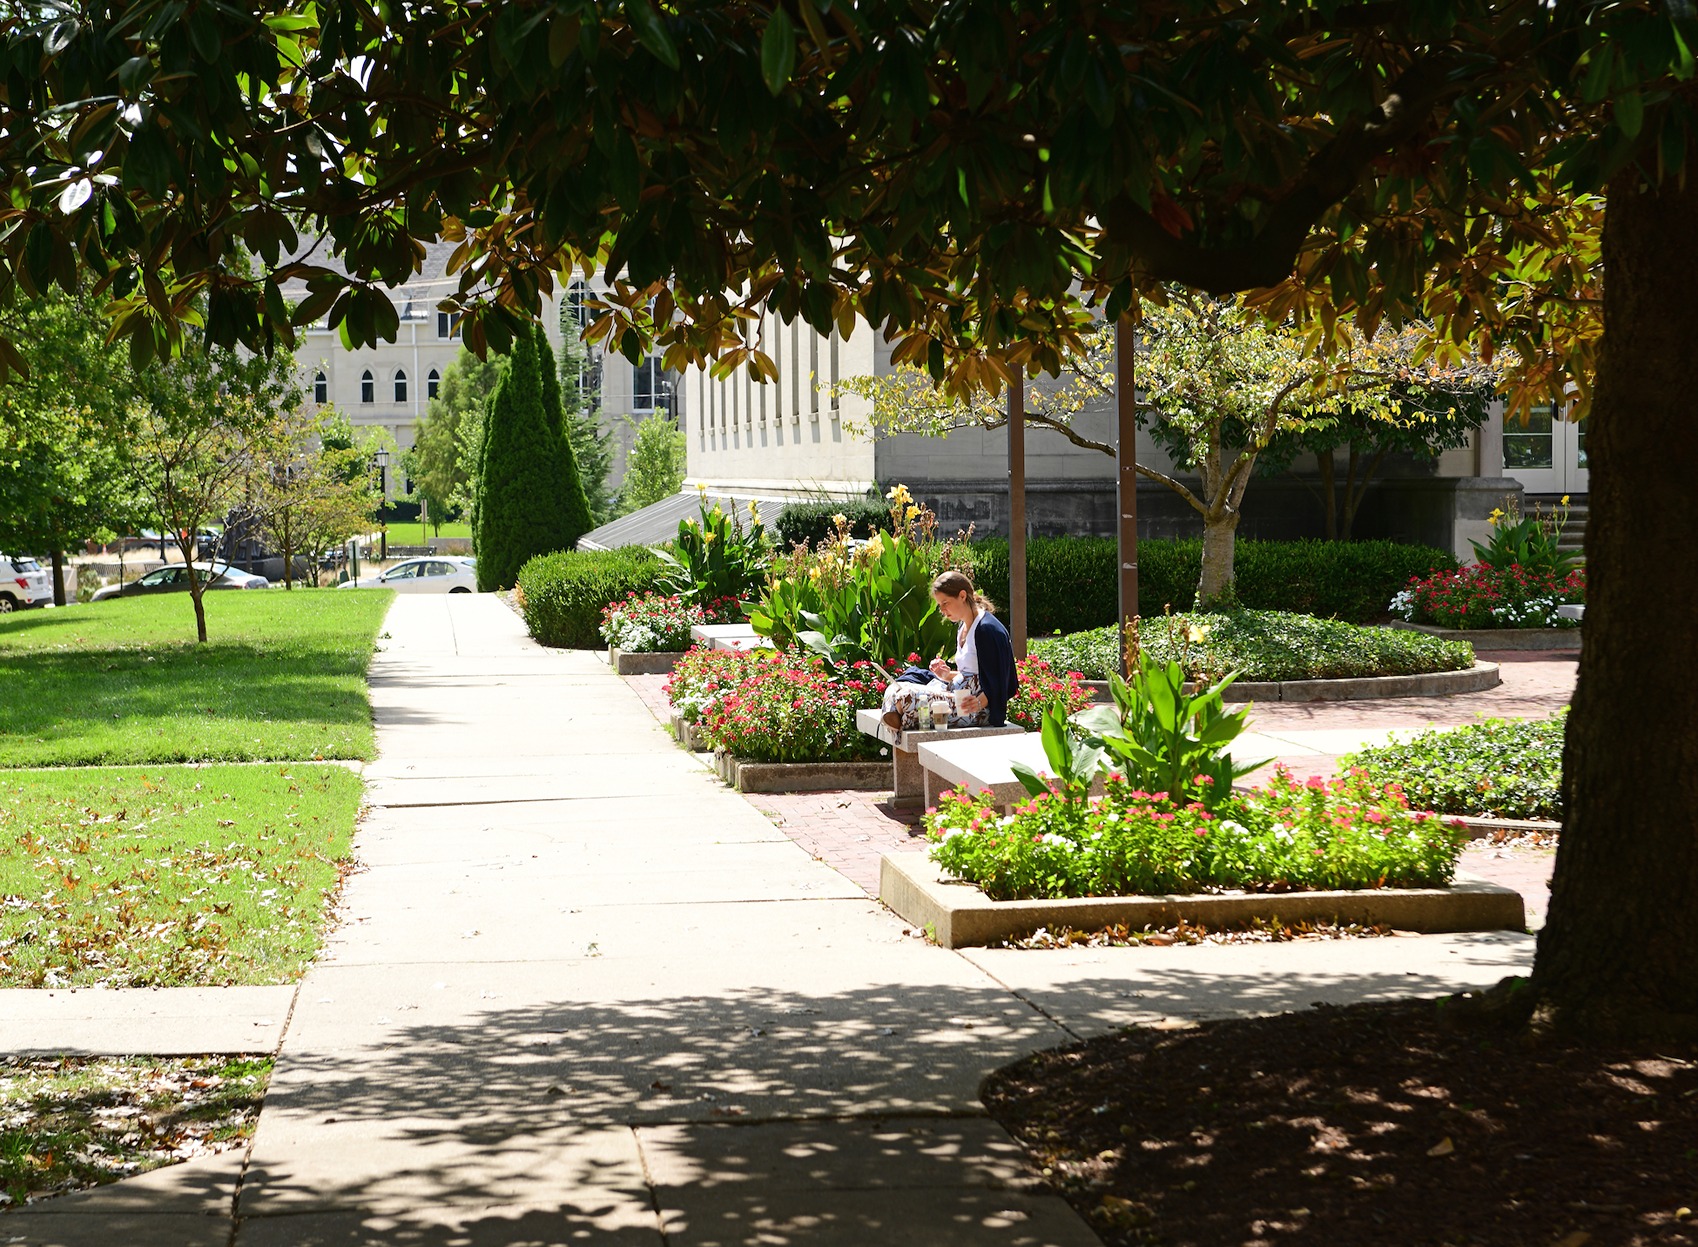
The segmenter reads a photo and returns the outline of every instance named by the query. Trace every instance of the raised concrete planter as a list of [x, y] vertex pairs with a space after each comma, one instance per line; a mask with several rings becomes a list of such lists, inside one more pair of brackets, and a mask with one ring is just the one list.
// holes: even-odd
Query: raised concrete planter
[[656, 674], [670, 674], [683, 653], [678, 651], [654, 652], [628, 652], [609, 647], [609, 661], [614, 673], [622, 676]]
[[739, 760], [721, 750], [714, 753], [716, 773], [729, 785], [744, 793], [770, 793], [848, 790], [878, 791], [887, 788], [890, 777], [889, 763], [881, 761], [770, 763]]
[[947, 741], [1026, 734], [1025, 729], [1017, 726], [910, 731], [899, 731], [884, 725], [879, 709], [861, 709], [856, 716], [858, 730], [892, 747], [893, 803], [898, 806], [929, 805], [935, 801], [935, 794], [928, 785], [929, 776], [919, 762], [918, 751], [921, 746]]
[[[952, 739], [938, 740], [919, 746], [916, 759], [924, 774], [926, 805], [935, 805], [939, 793], [964, 785], [971, 792], [990, 792], [997, 807], [1006, 811], [1011, 805], [1026, 801], [1029, 795], [1023, 783], [1015, 777], [1011, 764], [1019, 762], [1038, 772], [1047, 772], [1050, 768], [1040, 734], [1023, 732], [991, 739]], [[1099, 778], [1092, 789], [1101, 794], [1104, 786]]]
[[1453, 629], [1395, 621], [1390, 626], [1397, 629], [1418, 632], [1448, 640], [1467, 641], [1478, 651], [1549, 651], [1578, 653], [1582, 647], [1582, 628], [1490, 629]]
[[1025, 937], [1040, 928], [1093, 930], [1123, 923], [1132, 929], [1172, 927], [1182, 921], [1218, 929], [1260, 921], [1353, 923], [1429, 933], [1526, 929], [1522, 896], [1511, 889], [1476, 879], [1460, 879], [1449, 888], [1319, 892], [1245, 893], [1007, 901], [992, 901], [974, 885], [947, 879], [925, 852], [886, 854], [881, 861], [880, 900], [911, 925], [926, 930], [944, 948], [980, 946], [1000, 940]]
[[691, 637], [693, 642], [715, 651], [744, 651], [771, 647], [771, 641], [758, 635], [750, 624], [714, 624], [691, 626]]
[[[1274, 682], [1235, 682], [1226, 692], [1223, 700], [1229, 703], [1256, 702], [1311, 702], [1450, 695], [1483, 691], [1497, 686], [1501, 681], [1499, 664], [1478, 661], [1473, 667], [1465, 670], [1408, 675]], [[1107, 681], [1085, 681], [1096, 700], [1102, 702], [1111, 701]]]
[[700, 752], [706, 749], [702, 741], [696, 724], [686, 721], [680, 713], [674, 711], [670, 717], [670, 729], [677, 742], [690, 752]]

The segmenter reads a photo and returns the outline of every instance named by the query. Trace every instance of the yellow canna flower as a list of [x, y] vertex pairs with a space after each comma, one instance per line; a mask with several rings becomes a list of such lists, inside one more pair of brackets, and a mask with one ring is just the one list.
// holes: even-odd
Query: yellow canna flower
[[1561, 497], [1561, 505], [1565, 507], [1569, 506], [1570, 497], [1567, 493]]
[[846, 515], [842, 513], [836, 513], [831, 517], [834, 526], [843, 527], [848, 523]]
[[717, 538], [717, 533], [711, 530], [708, 530], [703, 532], [703, 539], [705, 544], [712, 544]]
[[1187, 640], [1192, 643], [1200, 643], [1207, 639], [1208, 631], [1205, 625], [1193, 624], [1187, 628]]
[[1505, 517], [1505, 513], [1500, 507], [1492, 511], [1488, 517], [1488, 521], [1491, 526], [1496, 527], [1501, 520]]
[[707, 486], [703, 483], [698, 483], [697, 489], [700, 496], [705, 497], [707, 493]]
[[761, 518], [759, 510], [758, 502], [751, 500], [749, 506], [749, 511], [752, 522], [757, 525], [761, 524]]

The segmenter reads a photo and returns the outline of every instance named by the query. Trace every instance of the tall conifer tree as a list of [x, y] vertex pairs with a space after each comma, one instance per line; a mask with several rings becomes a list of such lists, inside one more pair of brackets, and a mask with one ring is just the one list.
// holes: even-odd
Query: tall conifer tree
[[486, 423], [476, 532], [478, 585], [484, 591], [513, 587], [521, 567], [534, 555], [569, 548], [566, 496], [559, 483], [562, 434], [548, 412], [535, 335], [522, 332], [515, 337], [508, 370], [491, 398]]

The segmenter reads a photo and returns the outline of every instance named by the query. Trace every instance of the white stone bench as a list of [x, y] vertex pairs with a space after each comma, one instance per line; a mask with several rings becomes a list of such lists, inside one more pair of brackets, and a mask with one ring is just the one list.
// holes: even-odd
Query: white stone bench
[[978, 738], [1024, 736], [1032, 735], [1019, 726], [903, 731], [891, 728], [882, 721], [882, 712], [877, 709], [858, 710], [856, 720], [859, 731], [892, 746], [894, 803], [898, 805], [933, 804], [933, 793], [917, 753], [922, 747], [945, 741], [957, 742]]
[[[995, 739], [939, 739], [919, 746], [916, 761], [923, 772], [924, 800], [928, 806], [935, 806], [938, 794], [963, 784], [971, 792], [991, 792], [998, 808], [1004, 810], [1027, 799], [1027, 790], [1011, 769], [1013, 763], [1020, 762], [1041, 774], [1050, 770], [1040, 733], [1023, 732], [1016, 736], [1005, 736]], [[1101, 780], [1093, 786], [1093, 792], [1101, 794]]]
[[734, 650], [749, 650], [770, 647], [770, 641], [756, 633], [752, 625], [734, 623], [694, 625], [691, 629], [691, 638], [694, 643], [705, 645], [711, 650], [729, 651]]

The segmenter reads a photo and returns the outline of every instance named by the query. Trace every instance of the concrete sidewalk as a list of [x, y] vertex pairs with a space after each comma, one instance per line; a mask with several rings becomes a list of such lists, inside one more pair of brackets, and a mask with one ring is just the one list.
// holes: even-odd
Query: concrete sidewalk
[[816, 860], [670, 740], [635, 694], [592, 654], [540, 650], [501, 603], [481, 597], [398, 598], [371, 681], [382, 758], [367, 771], [373, 808], [355, 842], [366, 869], [348, 882], [345, 924], [301, 986], [246, 1171], [235, 1193], [194, 1203], [196, 1186], [107, 1206], [0, 1214], [0, 1242], [278, 1245], [641, 1244], [1095, 1244], [1096, 1236], [1061, 1200], [1031, 1191], [1019, 1148], [984, 1115], [976, 1091], [985, 1073], [1028, 1052], [1134, 1021], [1217, 1016], [1486, 985], [1530, 962], [1530, 937], [1426, 937], [1279, 946], [948, 952], [915, 938], [850, 880]]

